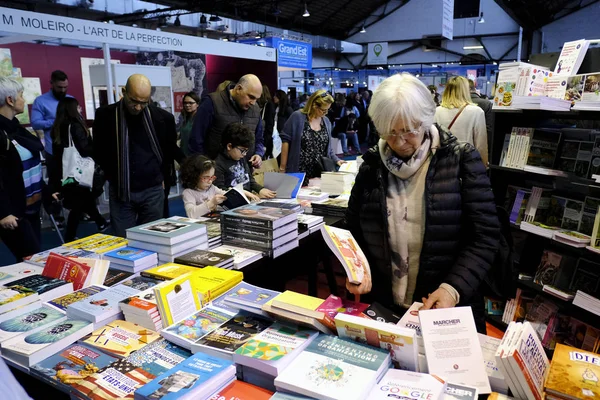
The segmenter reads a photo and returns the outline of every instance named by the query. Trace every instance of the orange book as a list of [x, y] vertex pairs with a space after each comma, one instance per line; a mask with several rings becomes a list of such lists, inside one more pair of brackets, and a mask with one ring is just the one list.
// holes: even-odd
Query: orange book
[[267, 390], [241, 381], [234, 381], [234, 382], [208, 399], [209, 400], [269, 400], [273, 394], [273, 392]]

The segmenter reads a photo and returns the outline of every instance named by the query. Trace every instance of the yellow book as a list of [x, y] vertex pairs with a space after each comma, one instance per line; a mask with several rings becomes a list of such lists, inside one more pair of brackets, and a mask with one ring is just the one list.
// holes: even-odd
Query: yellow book
[[550, 366], [550, 370], [546, 382], [545, 389], [547, 394], [566, 399], [598, 399], [600, 396], [600, 356], [596, 354], [561, 344], [557, 344]]
[[199, 271], [199, 268], [189, 266], [173, 263], [167, 263], [162, 265], [142, 271], [140, 275], [157, 279], [162, 280], [169, 280], [180, 276], [185, 273]]
[[93, 235], [64, 244], [65, 247], [90, 251], [100, 254], [103, 254], [112, 250], [127, 246], [127, 239], [119, 237], [98, 233]]
[[190, 315], [201, 308], [202, 304], [196, 293], [197, 289], [195, 284], [197, 276], [200, 270], [186, 273], [173, 279], [162, 283], [154, 287], [153, 290], [157, 303], [161, 317], [163, 326], [169, 326], [176, 322], [181, 320]]
[[194, 287], [198, 296], [199, 302], [203, 305], [217, 298], [242, 281], [243, 277], [243, 273], [239, 271], [228, 270], [215, 267], [209, 266], [198, 270], [198, 274], [195, 277]]
[[292, 291], [287, 290], [274, 298], [272, 303], [272, 307], [278, 308], [321, 320], [325, 318], [325, 313], [321, 311], [316, 310], [323, 304], [324, 300], [319, 298], [306, 295]]
[[109, 354], [122, 358], [127, 357], [133, 352], [159, 339], [161, 336], [155, 332], [133, 323], [121, 320], [116, 320], [93, 332], [89, 338], [84, 341], [84, 343], [97, 348]]

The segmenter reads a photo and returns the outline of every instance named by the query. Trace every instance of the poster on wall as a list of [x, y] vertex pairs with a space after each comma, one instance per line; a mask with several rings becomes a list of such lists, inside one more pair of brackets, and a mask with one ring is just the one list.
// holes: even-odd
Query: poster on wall
[[42, 94], [40, 78], [21, 78], [20, 81], [24, 88], [23, 93], [23, 97], [27, 105], [28, 104], [32, 104], [36, 98]]
[[[94, 119], [95, 112], [92, 87], [91, 86], [90, 71], [89, 67], [93, 65], [104, 65], [104, 58], [93, 58], [81, 57], [81, 66], [83, 89], [84, 90], [85, 114], [86, 119], [90, 120]], [[121, 60], [111, 60], [111, 64], [119, 64]]]
[[387, 64], [388, 54], [388, 42], [379, 42], [375, 43], [368, 43], [368, 48], [367, 65], [383, 65]]
[[[172, 79], [172, 90], [174, 94], [175, 101], [175, 105], [170, 105], [173, 109], [176, 120], [181, 112], [179, 104], [182, 99], [182, 95], [193, 90], [201, 99], [207, 85], [206, 78], [206, 56], [202, 54], [172, 51], [165, 51], [163, 52], [142, 52], [138, 53], [136, 63], [142, 65], [168, 66], [171, 67]], [[153, 101], [157, 100], [153, 96]]]
[[10, 77], [13, 73], [13, 66], [11, 53], [10, 49], [0, 49], [0, 76], [5, 77]]

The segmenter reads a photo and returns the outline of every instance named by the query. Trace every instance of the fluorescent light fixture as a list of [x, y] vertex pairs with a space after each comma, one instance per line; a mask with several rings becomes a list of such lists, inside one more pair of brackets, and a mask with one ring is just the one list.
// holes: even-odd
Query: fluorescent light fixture
[[472, 50], [481, 49], [485, 48], [481, 45], [475, 45], [471, 46], [463, 46], [463, 49], [466, 50]]
[[304, 17], [310, 17], [310, 14], [307, 8], [307, 5], [305, 1], [305, 10], [303, 14], [301, 15]]
[[366, 30], [364, 25], [363, 25], [360, 31], [358, 32], [362, 34], [366, 33]]

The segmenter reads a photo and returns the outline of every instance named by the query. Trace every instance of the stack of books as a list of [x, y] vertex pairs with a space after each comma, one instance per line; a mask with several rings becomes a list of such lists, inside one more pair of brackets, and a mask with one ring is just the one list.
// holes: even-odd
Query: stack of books
[[82, 343], [95, 348], [113, 356], [119, 358], [129, 357], [132, 353], [161, 338], [155, 331], [149, 330], [133, 323], [121, 320], [116, 320], [96, 330], [86, 339]]
[[508, 394], [509, 387], [504, 376], [497, 366], [495, 355], [502, 340], [482, 334], [478, 334], [484, 360], [484, 364], [492, 391], [504, 394]]
[[343, 195], [333, 199], [329, 199], [317, 202], [312, 202], [312, 213], [315, 215], [324, 216], [341, 217], [345, 217], [346, 209], [348, 208], [348, 204], [349, 196]]
[[329, 198], [329, 193], [322, 191], [319, 189], [313, 189], [307, 188], [309, 189], [300, 189], [297, 196], [297, 200], [316, 201], [321, 201]]
[[146, 328], [157, 331], [163, 328], [161, 317], [158, 308], [153, 288], [149, 288], [120, 302], [119, 306], [123, 314], [126, 321], [134, 323]]
[[161, 398], [168, 399], [175, 398], [198, 399], [208, 399], [221, 390], [236, 380], [236, 367], [232, 362], [198, 353], [194, 355], [135, 391], [134, 400], [147, 400]]
[[504, 376], [512, 393], [518, 398], [539, 399], [544, 398], [544, 383], [549, 372], [550, 364], [538, 335], [530, 323], [511, 322], [495, 355], [498, 367]]
[[334, 196], [339, 195], [350, 192], [354, 183], [355, 174], [347, 172], [323, 172], [321, 176], [321, 190], [330, 194]]
[[0, 287], [0, 321], [6, 320], [30, 311], [30, 310], [39, 308], [41, 305], [39, 294], [35, 291], [27, 288], [15, 287], [16, 288]]
[[43, 268], [45, 265], [48, 258], [51, 253], [57, 254], [66, 257], [96, 258], [101, 258], [101, 255], [92, 251], [71, 248], [71, 247], [61, 246], [38, 253], [28, 257], [25, 260], [26, 263], [38, 266]]
[[46, 277], [60, 279], [72, 283], [75, 291], [93, 284], [99, 285], [103, 284], [108, 270], [109, 262], [105, 260], [80, 258], [68, 258], [57, 254], [51, 253], [41, 274]]
[[3, 347], [3, 343], [17, 336], [34, 333], [39, 331], [50, 325], [63, 321], [67, 319], [66, 315], [62, 312], [47, 306], [41, 306], [41, 307], [25, 313], [19, 316], [0, 322], [0, 347]]
[[43, 270], [45, 263], [41, 266], [29, 264], [30, 263], [21, 262], [13, 265], [5, 266], [0, 268], [0, 285], [6, 286], [10, 283], [14, 281], [30, 275], [41, 274]]
[[578, 289], [573, 300], [573, 304], [586, 310], [592, 313], [600, 316], [600, 300]]
[[298, 215], [298, 220], [299, 238], [301, 239], [309, 235], [314, 232], [318, 231], [324, 225], [324, 221], [323, 216], [303, 214]]
[[104, 234], [99, 233], [64, 244], [63, 246], [69, 248], [89, 251], [98, 254], [103, 254], [107, 252], [127, 245], [127, 240], [123, 238]]
[[51, 300], [45, 303], [47, 305], [61, 311], [66, 313], [68, 306], [72, 304], [86, 299], [96, 294], [104, 291], [109, 288], [103, 286], [97, 285], [93, 285], [87, 287], [57, 298]]
[[216, 253], [219, 253], [233, 256], [233, 269], [239, 270], [252, 263], [263, 258], [263, 253], [260, 251], [248, 249], [240, 247], [224, 245], [217, 246], [211, 250]]
[[268, 316], [266, 312], [262, 310], [262, 306], [280, 294], [280, 292], [275, 291], [255, 286], [245, 282], [241, 282], [241, 283], [224, 295], [224, 301], [228, 307], [235, 309], [243, 310], [254, 313], [259, 315]]
[[208, 249], [208, 238], [206, 232], [206, 226], [200, 224], [166, 219], [162, 219], [141, 226], [128, 229], [126, 234], [129, 241], [129, 245], [133, 247], [158, 253], [158, 259], [160, 263], [173, 262], [175, 258], [188, 252], [195, 249]]
[[600, 397], [600, 388], [598, 381], [600, 374], [600, 364], [598, 361], [598, 354], [585, 351], [572, 347], [561, 344], [557, 344], [554, 352], [545, 386], [546, 399], [579, 399], [596, 398]]
[[306, 295], [288, 290], [267, 301], [262, 306], [262, 310], [280, 320], [298, 324], [314, 329], [327, 334], [331, 334], [335, 332], [335, 324], [329, 313], [321, 308], [325, 300], [315, 297]]
[[541, 96], [514, 96], [513, 99], [513, 107], [519, 109], [543, 110], [558, 111], [570, 111], [571, 107], [571, 102], [566, 100]]
[[155, 376], [159, 376], [175, 367], [180, 363], [184, 361], [192, 355], [188, 350], [171, 343], [163, 338], [159, 338], [141, 349], [136, 351], [127, 358], [128, 362], [141, 368]]
[[208, 241], [208, 249], [211, 250], [221, 245], [222, 241], [221, 236], [221, 227], [220, 218], [212, 218], [201, 223], [207, 227]]
[[295, 211], [274, 207], [267, 207], [260, 205], [249, 204], [232, 210], [226, 211], [221, 214], [221, 226], [223, 244], [241, 247], [261, 251], [274, 258], [275, 258], [299, 246], [297, 215]]
[[142, 271], [142, 270], [154, 267], [158, 265], [158, 255], [154, 252], [127, 246], [122, 248], [105, 253], [103, 258], [111, 262], [111, 268], [123, 271], [135, 273]]
[[[21, 279], [15, 280], [0, 288], [0, 290], [7, 289], [20, 293], [17, 298], [25, 297], [24, 293], [38, 293], [40, 301], [45, 302], [72, 292], [74, 292], [73, 283], [59, 279], [36, 274], [37, 275], [29, 275]], [[12, 298], [14, 293], [8, 290], [6, 298]], [[0, 306], [6, 301], [0, 297]]]
[[226, 269], [233, 269], [234, 257], [231, 255], [227, 255], [222, 253], [203, 250], [194, 250], [176, 258], [175, 263], [201, 268], [208, 266], [213, 266]]

